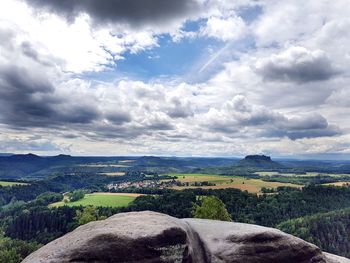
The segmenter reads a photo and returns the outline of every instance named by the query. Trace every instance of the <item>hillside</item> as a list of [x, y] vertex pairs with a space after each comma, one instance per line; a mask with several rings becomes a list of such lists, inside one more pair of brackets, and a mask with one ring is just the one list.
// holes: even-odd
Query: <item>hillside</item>
[[[323, 250], [350, 257], [350, 208], [326, 213], [321, 213], [305, 217], [289, 220], [278, 225], [278, 228], [285, 232], [292, 234], [317, 245]], [[335, 233], [335, 235], [331, 235], [330, 233]]]

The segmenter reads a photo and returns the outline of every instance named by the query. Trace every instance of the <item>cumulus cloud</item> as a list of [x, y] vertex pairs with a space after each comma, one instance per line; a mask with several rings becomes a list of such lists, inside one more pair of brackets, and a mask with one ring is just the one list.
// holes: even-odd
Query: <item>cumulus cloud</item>
[[[162, 154], [166, 153], [177, 154], [223, 155], [265, 152], [292, 154], [300, 152], [321, 152], [344, 151], [350, 128], [345, 120], [348, 116], [349, 57], [348, 32], [348, 4], [343, 0], [337, 0], [332, 6], [312, 0], [302, 5], [296, 1], [251, 1], [247, 0], [231, 1], [216, 0], [164, 1], [132, 1], [2, 0], [0, 6], [0, 119], [0, 138], [4, 149], [59, 151], [65, 150], [81, 154]], [[130, 58], [143, 64], [143, 57], [148, 57], [147, 49], [157, 58], [152, 65], [162, 67], [162, 44], [168, 48], [180, 48], [184, 56], [194, 48], [209, 44], [198, 61], [189, 61], [195, 65], [189, 75], [201, 68], [214, 67], [209, 71], [199, 70], [201, 74], [206, 73], [205, 79], [197, 82], [184, 76], [157, 76], [136, 79], [119, 69], [119, 61]], [[143, 69], [149, 73], [153, 67]], [[208, 61], [208, 53], [214, 55]]]
[[229, 41], [236, 40], [243, 37], [247, 30], [248, 30], [242, 18], [236, 15], [228, 17], [209, 17], [206, 22], [205, 26], [202, 27], [200, 31], [200, 35], [215, 38], [224, 41]]
[[42, 127], [60, 124], [73, 123], [88, 123], [98, 118], [99, 114], [97, 110], [83, 100], [79, 99], [79, 104], [72, 100], [57, 94], [56, 88], [49, 80], [47, 76], [38, 74], [25, 68], [14, 66], [9, 67], [0, 67], [0, 105], [1, 112], [0, 119], [9, 125], [25, 127], [31, 126], [33, 127], [38, 126]]
[[170, 106], [168, 110], [167, 109], [167, 114], [172, 118], [186, 118], [194, 115], [194, 112], [189, 101], [184, 101], [184, 99], [181, 100], [180, 98], [174, 97], [170, 99]]
[[265, 80], [280, 81], [290, 81], [300, 83], [315, 81], [319, 81], [328, 80], [340, 72], [333, 66], [333, 65], [326, 53], [320, 50], [311, 51], [303, 47], [295, 46], [297, 47], [290, 47], [285, 51], [275, 55], [275, 54], [267, 58], [263, 58], [258, 60], [255, 66], [256, 68], [256, 72], [260, 74]]
[[75, 0], [25, 0], [29, 5], [37, 9], [52, 12], [66, 17], [69, 21], [73, 21], [78, 16], [82, 14], [88, 14], [96, 23], [124, 23], [132, 26], [139, 27], [146, 25], [155, 25], [161, 23], [171, 22], [177, 19], [185, 17], [191, 13], [196, 13], [200, 7], [199, 3], [195, 0], [179, 0], [175, 1], [169, 0], [142, 0], [144, 1], [132, 0], [125, 1], [119, 0], [98, 0], [100, 1], [88, 0], [83, 1]]
[[231, 100], [226, 102], [221, 109], [217, 109], [211, 108], [207, 114], [205, 114], [202, 126], [212, 131], [226, 133], [230, 136], [237, 137], [243, 136], [250, 134], [254, 136], [269, 137], [287, 137], [293, 140], [303, 138], [309, 138], [339, 135], [341, 132], [337, 126], [329, 124], [325, 117], [317, 113], [305, 114], [290, 116], [276, 111], [270, 110], [266, 107], [249, 104], [245, 97], [241, 95], [237, 95]]

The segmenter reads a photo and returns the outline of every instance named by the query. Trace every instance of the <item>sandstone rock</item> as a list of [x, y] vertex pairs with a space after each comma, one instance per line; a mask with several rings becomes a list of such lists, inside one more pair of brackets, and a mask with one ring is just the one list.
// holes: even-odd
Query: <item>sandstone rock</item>
[[350, 260], [346, 258], [342, 257], [327, 253], [323, 253], [326, 257], [328, 261], [326, 262], [333, 263], [348, 263]]
[[192, 219], [184, 219], [199, 236], [202, 241], [208, 256], [210, 262], [221, 263], [227, 262], [262, 263], [275, 263], [280, 262], [287, 263], [298, 262], [302, 263], [313, 262], [327, 262], [326, 258], [322, 254], [321, 250], [317, 247], [300, 239], [282, 232], [276, 229], [269, 228], [246, 224], [215, 221], [210, 220]]
[[196, 248], [196, 253], [193, 247], [196, 243], [196, 240], [191, 240], [192, 233], [185, 222], [163, 214], [151, 212], [129, 213], [118, 214], [103, 221], [93, 222], [80, 227], [68, 234], [48, 244], [25, 259], [23, 262], [38, 263], [81, 262], [143, 262], [147, 263], [166, 262], [205, 262], [200, 256], [204, 254]]
[[319, 248], [298, 238], [292, 236], [275, 229], [246, 224], [196, 219], [178, 219], [159, 213], [146, 211], [118, 214], [103, 221], [93, 222], [78, 228], [74, 231], [46, 245], [25, 259], [23, 263], [52, 263], [75, 262], [113, 262], [117, 263], [126, 262], [134, 263], [138, 262], [153, 263], [246, 263], [293, 263], [350, 263], [348, 259], [321, 252]]

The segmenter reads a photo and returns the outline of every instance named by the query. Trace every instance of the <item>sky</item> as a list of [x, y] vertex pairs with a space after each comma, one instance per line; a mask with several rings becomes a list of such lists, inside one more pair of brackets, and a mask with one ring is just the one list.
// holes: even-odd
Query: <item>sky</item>
[[288, 156], [311, 158], [348, 158], [350, 153], [350, 30], [350, 6], [348, 0], [176, 0], [85, 0], [0, 0], [0, 152], [24, 153], [29, 152], [45, 155], [61, 153], [79, 155], [241, 156], [249, 154], [266, 154], [278, 157]]

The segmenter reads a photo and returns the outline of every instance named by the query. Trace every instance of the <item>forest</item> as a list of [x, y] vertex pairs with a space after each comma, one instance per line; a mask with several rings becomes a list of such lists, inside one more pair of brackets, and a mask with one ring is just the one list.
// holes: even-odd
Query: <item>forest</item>
[[[345, 209], [350, 206], [350, 188], [344, 187], [309, 186], [299, 190], [294, 188], [282, 187], [278, 188], [274, 194], [257, 195], [235, 189], [206, 190], [196, 189], [179, 191], [171, 190], [157, 190], [157, 195], [146, 195], [137, 197], [129, 206], [120, 208], [100, 207], [88, 209], [83, 207], [71, 207], [65, 206], [57, 208], [49, 208], [48, 204], [63, 199], [59, 189], [78, 188], [76, 184], [70, 184], [69, 177], [64, 180], [66, 184], [54, 187], [49, 183], [27, 186], [16, 186], [9, 190], [0, 189], [2, 200], [8, 200], [9, 191], [12, 196], [11, 201], [0, 208], [0, 216], [1, 228], [4, 234], [1, 243], [3, 247], [7, 247], [0, 256], [0, 262], [11, 262], [4, 259], [10, 255], [15, 255], [14, 258], [19, 258], [40, 246], [74, 229], [82, 223], [105, 218], [120, 212], [150, 210], [165, 213], [179, 218], [192, 217], [194, 212], [194, 207], [200, 203], [198, 196], [215, 196], [224, 203], [230, 216], [234, 222], [240, 222], [256, 224], [271, 227], [275, 227], [319, 245], [323, 250], [345, 256], [349, 256], [350, 251], [349, 240], [345, 238], [338, 238], [350, 230], [348, 222], [350, 211]], [[90, 188], [89, 182], [94, 181], [95, 177], [85, 178], [84, 186]], [[153, 192], [144, 188], [141, 192], [148, 193]], [[15, 246], [8, 246], [8, 242], [14, 242]], [[81, 187], [79, 180], [75, 181]], [[57, 190], [56, 194], [51, 190]]]

